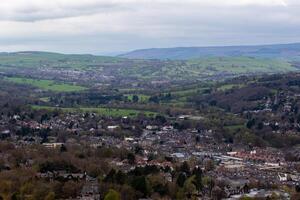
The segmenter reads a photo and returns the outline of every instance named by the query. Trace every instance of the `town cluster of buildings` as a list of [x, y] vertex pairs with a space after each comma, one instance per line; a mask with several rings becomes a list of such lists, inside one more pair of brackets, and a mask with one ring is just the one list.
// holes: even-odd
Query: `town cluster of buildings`
[[[88, 145], [93, 148], [106, 147], [110, 147], [125, 148], [132, 151], [139, 149], [134, 163], [130, 163], [127, 159], [122, 160], [114, 159], [110, 163], [117, 168], [126, 172], [138, 167], [149, 166], [156, 166], [160, 168], [168, 168], [172, 170], [175, 163], [179, 163], [191, 160], [195, 160], [199, 165], [207, 160], [212, 161], [213, 165], [211, 169], [207, 170], [205, 165], [202, 165], [203, 170], [208, 172], [213, 178], [227, 180], [232, 187], [227, 188], [232, 200], [242, 194], [254, 195], [270, 194], [270, 192], [258, 190], [254, 191], [246, 190], [249, 184], [257, 183], [259, 188], [260, 183], [272, 185], [285, 185], [294, 186], [300, 182], [300, 175], [293, 167], [293, 163], [287, 162], [281, 150], [270, 148], [250, 148], [239, 147], [228, 144], [220, 144], [213, 138], [214, 130], [204, 130], [188, 129], [179, 131], [171, 125], [145, 124], [139, 134], [135, 134], [123, 136], [116, 134], [125, 130], [135, 130], [135, 125], [125, 125], [127, 118], [118, 119], [119, 121], [114, 121], [106, 122], [102, 120], [88, 120], [81, 114], [70, 114], [63, 118], [53, 118], [40, 122], [33, 120], [22, 121], [20, 116], [11, 116], [15, 123], [14, 128], [19, 127], [21, 132], [23, 129], [27, 130], [26, 135], [18, 134], [15, 129], [11, 130], [8, 121], [12, 119], [2, 118], [0, 125], [0, 139], [13, 141], [16, 145], [23, 145], [42, 144], [44, 147], [53, 149], [76, 144]], [[97, 182], [88, 177], [84, 173], [74, 174], [69, 174], [65, 172], [46, 172], [37, 174], [37, 177], [51, 179], [57, 178], [72, 179], [87, 179], [82, 195], [79, 199], [90, 199], [91, 196], [96, 199], [100, 199], [96, 190]], [[52, 130], [59, 130], [64, 132], [69, 137], [56, 136], [48, 135], [46, 140], [36, 133], [42, 130], [48, 130], [50, 134]], [[167, 180], [172, 181], [172, 175], [166, 171], [163, 175]]]

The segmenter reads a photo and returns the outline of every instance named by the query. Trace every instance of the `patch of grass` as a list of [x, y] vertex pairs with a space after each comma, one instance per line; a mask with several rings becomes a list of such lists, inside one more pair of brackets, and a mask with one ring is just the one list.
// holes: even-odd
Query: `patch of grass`
[[175, 92], [170, 92], [172, 96], [183, 97], [196, 95], [194, 94], [200, 94], [207, 89], [210, 89], [205, 87], [201, 88], [197, 87], [195, 88], [183, 90], [173, 91]]
[[50, 101], [50, 97], [43, 97], [39, 99], [44, 102], [49, 102]]
[[83, 113], [88, 112], [93, 112], [103, 116], [120, 117], [128, 116], [129, 117], [136, 117], [140, 114], [142, 113], [149, 117], [154, 117], [158, 114], [157, 113], [149, 111], [145, 111], [130, 109], [116, 108], [96, 107], [88, 107], [68, 108], [55, 107], [45, 106], [38, 106], [34, 105], [33, 104], [32, 109], [39, 110], [48, 110], [52, 111], [58, 109], [58, 110], [62, 110], [64, 112], [74, 112], [72, 113], [81, 112]]
[[9, 77], [5, 79], [7, 80], [18, 84], [26, 84], [34, 86], [44, 90], [48, 90], [58, 92], [68, 92], [81, 91], [87, 89], [87, 88], [81, 86], [68, 84], [64, 83], [56, 83], [55, 81], [49, 80], [41, 80], [25, 78], [13, 77]]

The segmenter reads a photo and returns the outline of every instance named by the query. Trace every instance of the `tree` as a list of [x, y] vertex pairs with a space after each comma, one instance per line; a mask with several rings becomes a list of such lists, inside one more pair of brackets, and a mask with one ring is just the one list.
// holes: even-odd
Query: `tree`
[[166, 123], [167, 121], [165, 117], [161, 115], [157, 115], [155, 118], [156, 121], [162, 124]]
[[49, 192], [49, 187], [45, 184], [41, 183], [43, 184], [39, 184], [35, 185], [35, 187], [33, 195], [33, 199], [45, 199], [45, 198]]
[[207, 176], [202, 178], [202, 182], [203, 186], [207, 188], [209, 191], [209, 192], [211, 196], [212, 188], [213, 190], [215, 184], [213, 179], [210, 177]]
[[256, 122], [255, 119], [252, 119], [248, 121], [246, 125], [248, 129], [250, 129], [254, 126]]
[[204, 166], [205, 170], [209, 171], [213, 170], [215, 166], [214, 165], [214, 161], [211, 159], [205, 159], [204, 162]]
[[108, 193], [106, 195], [104, 199], [105, 200], [121, 200], [120, 194], [116, 191], [112, 189], [110, 189]]
[[197, 190], [196, 186], [194, 184], [195, 180], [195, 176], [193, 176], [189, 178], [185, 181], [183, 188], [184, 188], [184, 192], [188, 199], [195, 199], [194, 196], [196, 194]]
[[257, 125], [257, 129], [260, 130], [262, 130], [264, 126], [262, 122], [259, 122]]
[[43, 123], [44, 121], [49, 120], [49, 116], [47, 114], [43, 114], [41, 117], [40, 122]]
[[13, 193], [13, 195], [11, 196], [11, 200], [19, 200], [20, 198], [20, 194], [17, 192]]
[[115, 169], [111, 169], [110, 171], [106, 176], [104, 180], [106, 182], [114, 183], [116, 174], [116, 170]]
[[150, 193], [151, 189], [148, 182], [147, 178], [144, 176], [140, 176], [135, 178], [134, 179], [131, 184], [132, 187], [138, 191], [139, 191], [145, 195], [143, 196], [147, 196]]
[[143, 155], [143, 148], [141, 146], [137, 145], [137, 147], [136, 145], [134, 150], [135, 154], [138, 154]]
[[133, 95], [132, 100], [135, 104], [136, 103], [139, 101], [139, 97], [137, 95]]
[[188, 175], [190, 175], [190, 169], [189, 165], [185, 160], [182, 165], [180, 167], [180, 171], [186, 173]]
[[157, 193], [161, 196], [167, 195], [168, 191], [167, 183], [166, 185], [165, 182], [164, 178], [160, 175], [162, 174], [158, 174], [156, 175], [152, 175], [148, 176], [148, 179], [151, 186], [153, 190], [152, 189], [152, 193]]
[[65, 145], [63, 143], [60, 148], [60, 152], [67, 152], [67, 149]]
[[300, 186], [298, 185], [296, 185], [295, 189], [297, 193], [300, 193]]
[[177, 180], [176, 182], [179, 187], [183, 187], [185, 182], [187, 178], [186, 174], [183, 172], [182, 172], [178, 175]]
[[135, 162], [135, 155], [132, 153], [128, 153], [127, 157], [129, 164], [134, 164]]
[[226, 194], [220, 187], [216, 186], [212, 189], [212, 197], [214, 200], [218, 200], [222, 199], [226, 197]]
[[194, 182], [195, 185], [198, 191], [202, 189], [203, 185], [202, 184], [202, 171], [200, 167], [195, 167], [192, 173], [195, 177]]
[[176, 199], [180, 199], [179, 200], [185, 199], [185, 194], [183, 188], [179, 188], [176, 194]]
[[151, 102], [155, 103], [159, 103], [159, 99], [158, 96], [151, 96], [148, 101]]
[[126, 182], [127, 176], [126, 178], [126, 174], [125, 174], [121, 171], [119, 170], [115, 175], [115, 180], [117, 184], [118, 182], [118, 184], [122, 185]]
[[26, 195], [32, 194], [35, 188], [35, 186], [31, 183], [28, 182], [23, 185], [22, 186], [20, 189], [20, 192], [21, 198], [25, 198]]
[[45, 198], [45, 200], [55, 200], [55, 193], [53, 192], [49, 192]]
[[67, 181], [69, 182], [65, 182], [63, 187], [62, 188], [63, 193], [65, 198], [76, 197], [78, 193], [80, 190], [80, 186], [77, 182], [71, 181]]

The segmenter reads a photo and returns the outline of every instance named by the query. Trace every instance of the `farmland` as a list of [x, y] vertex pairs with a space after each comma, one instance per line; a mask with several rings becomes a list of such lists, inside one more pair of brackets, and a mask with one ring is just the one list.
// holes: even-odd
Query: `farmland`
[[287, 60], [274, 58], [266, 58], [239, 56], [227, 57], [209, 57], [186, 60], [142, 60], [100, 56], [86, 55], [69, 55], [45, 52], [19, 52], [19, 53], [0, 54], [0, 73], [11, 74], [15, 76], [27, 77], [30, 73], [30, 78], [46, 80], [58, 80], [64, 82], [68, 82], [71, 80], [78, 83], [90, 84], [101, 83], [110, 84], [113, 80], [118, 80], [120, 86], [125, 87], [129, 89], [127, 83], [132, 83], [149, 84], [155, 82], [174, 82], [183, 81], [193, 83], [200, 81], [225, 79], [235, 76], [248, 74], [277, 73], [282, 73], [294, 71], [298, 71], [298, 69], [291, 60]]
[[222, 72], [238, 74], [249, 73], [266, 73], [274, 71], [275, 72], [286, 72], [296, 70], [291, 64], [286, 61], [282, 60], [271, 59], [263, 58], [241, 57], [212, 57], [210, 58], [194, 59], [187, 62], [187, 66], [193, 71], [205, 73], [212, 75], [215, 73]]

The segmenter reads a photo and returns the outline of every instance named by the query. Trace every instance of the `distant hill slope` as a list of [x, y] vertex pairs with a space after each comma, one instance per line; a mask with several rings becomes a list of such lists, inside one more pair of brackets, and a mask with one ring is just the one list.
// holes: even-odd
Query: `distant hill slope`
[[0, 53], [0, 67], [13, 67], [28, 68], [47, 67], [52, 68], [54, 67], [59, 68], [63, 68], [84, 69], [89, 66], [92, 66], [98, 64], [108, 63], [112, 63], [124, 60], [123, 58], [104, 56], [96, 56], [88, 54], [64, 54], [51, 52], [33, 51], [21, 51], [23, 52]]
[[[57, 80], [69, 82], [72, 81], [84, 82], [90, 84], [103, 82], [108, 83], [117, 82], [129, 84], [139, 82], [143, 83], [159, 81], [171, 82], [184, 81], [192, 82], [200, 80], [219, 80], [235, 76], [246, 75], [293, 72], [300, 70], [300, 62], [291, 62], [291, 60], [281, 59], [265, 56], [256, 57], [252, 56], [204, 56], [196, 59], [182, 60], [160, 60], [138, 59], [131, 59], [116, 57], [99, 56], [87, 55], [63, 54], [47, 52], [38, 52], [28, 51], [26, 52], [4, 53], [0, 54], [0, 73], [8, 76], [12, 76], [51, 80]], [[286, 54], [280, 53], [281, 57], [287, 56], [288, 58], [292, 57], [292, 48], [290, 45]], [[299, 56], [294, 53], [293, 57]], [[277, 51], [272, 51], [268, 51], [273, 53]]]
[[166, 48], [161, 48], [145, 49], [137, 50], [120, 55], [119, 57], [135, 59], [164, 59], [183, 60], [199, 58], [208, 57], [234, 57], [245, 56], [250, 57], [273, 58], [286, 58], [290, 60], [300, 60], [300, 43], [295, 43], [291, 44], [284, 44], [268, 45], [246, 46], [235, 46], [213, 47], [188, 47]]

